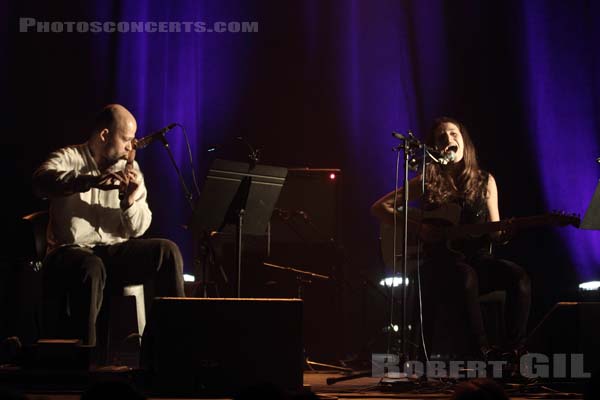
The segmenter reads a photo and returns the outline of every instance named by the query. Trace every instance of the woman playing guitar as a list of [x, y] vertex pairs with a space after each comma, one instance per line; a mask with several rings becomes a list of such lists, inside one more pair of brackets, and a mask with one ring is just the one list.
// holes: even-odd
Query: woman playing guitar
[[[490, 252], [490, 241], [503, 241], [508, 232], [500, 231], [486, 236], [462, 241], [450, 251], [444, 243], [425, 245], [426, 261], [421, 269], [424, 294], [425, 335], [431, 338], [437, 305], [441, 302], [456, 301], [466, 312], [469, 333], [472, 337], [471, 343], [476, 343], [479, 354], [484, 360], [498, 357], [500, 352], [490, 347], [484, 327], [478, 299], [480, 295], [497, 290], [506, 290], [507, 353], [517, 357], [523, 350], [531, 300], [531, 288], [529, 278], [525, 270], [513, 262], [496, 258]], [[474, 146], [465, 127], [456, 120], [444, 117], [436, 120], [426, 139], [426, 144], [448, 156], [446, 164], [428, 164], [425, 171], [425, 189], [423, 193], [421, 176], [412, 179], [409, 184], [410, 200], [421, 200], [423, 209], [428, 211], [456, 206], [460, 209], [459, 224], [472, 224], [499, 221], [498, 192], [494, 176], [479, 168]], [[394, 216], [394, 192], [390, 192], [375, 202], [370, 211], [384, 223], [393, 224]], [[418, 234], [425, 236], [429, 233], [424, 229]]]

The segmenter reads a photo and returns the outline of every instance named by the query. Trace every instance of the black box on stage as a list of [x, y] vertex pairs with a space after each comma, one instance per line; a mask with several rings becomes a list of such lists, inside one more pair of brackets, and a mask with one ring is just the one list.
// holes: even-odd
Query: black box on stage
[[282, 242], [287, 243], [300, 243], [304, 244], [330, 242], [338, 239], [338, 201], [341, 179], [341, 171], [337, 169], [290, 168], [271, 219], [271, 238], [274, 243]]
[[583, 354], [584, 360], [584, 368], [585, 372], [600, 371], [600, 302], [559, 302], [550, 310], [532, 332], [528, 339], [527, 350], [531, 353], [540, 353], [546, 355], [549, 359], [551, 365], [554, 354]]
[[295, 274], [262, 266], [252, 270], [253, 277], [248, 278], [258, 282], [254, 286], [267, 289], [264, 296], [273, 297], [285, 297], [302, 296], [304, 303], [305, 324], [304, 335], [307, 356], [320, 361], [333, 362], [343, 358], [345, 339], [343, 318], [342, 287], [343, 276], [340, 233], [340, 204], [342, 184], [342, 170], [327, 168], [289, 168], [287, 176], [274, 210], [271, 220], [271, 232], [270, 253], [266, 261], [279, 265], [328, 276], [328, 280], [301, 278]]
[[147, 389], [152, 393], [168, 395], [209, 395], [232, 396], [249, 386], [261, 383], [271, 383], [289, 391], [297, 391], [302, 388], [303, 382], [302, 301], [298, 299], [156, 298], [154, 302], [143, 337], [141, 358], [142, 366], [149, 374]]

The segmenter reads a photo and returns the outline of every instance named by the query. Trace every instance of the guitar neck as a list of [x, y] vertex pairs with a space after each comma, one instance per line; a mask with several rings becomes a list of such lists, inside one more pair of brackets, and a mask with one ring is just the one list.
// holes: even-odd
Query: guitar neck
[[509, 220], [505, 220], [476, 224], [465, 224], [447, 228], [447, 237], [450, 239], [458, 239], [473, 236], [479, 236], [504, 230], [510, 227], [520, 229], [519, 230], [558, 224], [555, 218], [545, 215], [538, 216], [515, 218]]

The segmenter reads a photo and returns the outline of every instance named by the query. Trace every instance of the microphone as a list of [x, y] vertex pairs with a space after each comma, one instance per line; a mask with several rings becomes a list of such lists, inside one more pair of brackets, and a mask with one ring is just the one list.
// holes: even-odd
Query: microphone
[[146, 147], [150, 144], [158, 139], [163, 139], [166, 132], [167, 132], [177, 126], [177, 123], [173, 123], [157, 131], [152, 133], [136, 141], [135, 149], [142, 149]]
[[[456, 157], [456, 147], [453, 146], [445, 152], [441, 152], [431, 148], [427, 148], [427, 155], [424, 162], [429, 163], [431, 162], [442, 165], [446, 165], [455, 161]], [[409, 169], [413, 171], [417, 171], [419, 164], [423, 162], [423, 158], [418, 157], [414, 157], [409, 160]]]
[[441, 158], [439, 158], [439, 163], [442, 165], [446, 165], [453, 162], [456, 158], [456, 152], [454, 147], [452, 147], [447, 151], [443, 152]]
[[434, 162], [443, 165], [447, 165], [455, 161], [457, 148], [456, 146], [450, 146], [446, 151], [442, 150], [442, 151], [434, 149], [428, 149], [429, 155]]
[[422, 148], [422, 143], [415, 137], [411, 131], [408, 131], [408, 137], [403, 135], [403, 134], [393, 131], [391, 136], [402, 141], [406, 143], [410, 146], [414, 148]]
[[392, 133], [392, 137], [393, 137], [400, 140], [406, 140], [407, 138], [403, 135], [400, 133], [393, 131]]

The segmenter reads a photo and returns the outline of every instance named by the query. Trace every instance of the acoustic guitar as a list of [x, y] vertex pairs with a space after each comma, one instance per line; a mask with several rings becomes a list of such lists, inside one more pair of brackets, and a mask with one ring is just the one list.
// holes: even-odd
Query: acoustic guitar
[[[473, 224], [460, 224], [461, 207], [455, 204], [449, 204], [432, 211], [424, 211], [409, 207], [408, 228], [408, 249], [409, 269], [413, 270], [416, 265], [416, 256], [420, 244], [436, 244], [444, 245], [446, 249], [453, 253], [462, 254], [457, 245], [461, 240], [485, 239], [486, 235], [496, 232], [507, 231], [515, 231], [547, 226], [570, 226], [579, 227], [580, 219], [577, 215], [555, 212], [534, 216], [512, 218], [495, 222], [489, 222]], [[382, 256], [385, 266], [392, 267], [393, 263], [393, 245], [394, 231], [393, 226], [386, 224], [381, 224], [380, 236]], [[402, 227], [403, 215], [398, 215], [396, 237], [396, 259], [397, 267], [401, 266], [403, 236]]]

